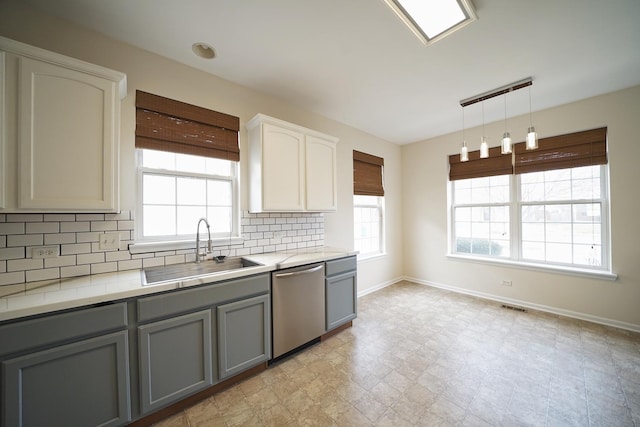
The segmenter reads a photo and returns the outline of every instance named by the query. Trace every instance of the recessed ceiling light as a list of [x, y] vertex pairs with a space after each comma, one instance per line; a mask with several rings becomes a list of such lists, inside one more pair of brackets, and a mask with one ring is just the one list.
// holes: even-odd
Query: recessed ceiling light
[[216, 57], [216, 53], [214, 49], [208, 44], [201, 42], [193, 43], [192, 47], [193, 53], [202, 58], [208, 59], [212, 59]]
[[470, 0], [384, 0], [399, 17], [400, 17], [416, 36], [426, 44], [430, 44], [441, 39], [466, 25], [471, 22], [477, 20], [477, 16]]

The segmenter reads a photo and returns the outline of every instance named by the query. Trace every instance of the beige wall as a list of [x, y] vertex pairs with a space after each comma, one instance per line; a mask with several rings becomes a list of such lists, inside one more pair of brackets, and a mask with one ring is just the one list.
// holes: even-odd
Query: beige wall
[[[640, 134], [638, 130], [640, 115], [640, 86], [629, 89], [534, 113], [533, 121], [541, 137], [551, 136], [604, 126], [608, 126], [608, 142], [610, 171], [611, 229], [613, 270], [620, 277], [615, 281], [611, 281], [458, 260], [447, 258], [447, 193], [448, 155], [460, 152], [461, 132], [435, 138], [403, 147], [404, 275], [424, 282], [509, 301], [519, 301], [526, 305], [640, 330], [640, 228], [637, 223], [640, 206], [640, 191], [636, 188], [640, 182]], [[509, 119], [509, 127], [516, 140], [522, 140], [528, 124], [528, 116]], [[492, 138], [492, 146], [497, 145], [504, 128], [503, 121], [486, 125], [485, 134]], [[480, 141], [480, 128], [468, 129], [465, 137], [473, 151], [479, 146], [470, 141]], [[502, 286], [502, 280], [512, 280], [513, 287]]]
[[[243, 126], [257, 113], [263, 113], [338, 137], [338, 186], [339, 212], [325, 215], [325, 244], [353, 249], [352, 152], [354, 148], [384, 157], [389, 167], [387, 171], [387, 206], [390, 213], [387, 224], [390, 254], [373, 263], [364, 263], [359, 266], [359, 291], [364, 292], [382, 283], [389, 283], [401, 276], [401, 188], [400, 167], [401, 151], [399, 147], [365, 133], [271, 97], [153, 54], [99, 35], [76, 26], [41, 14], [16, 1], [3, 0], [0, 4], [0, 35], [29, 44], [127, 73], [128, 93], [122, 104], [121, 137], [121, 209], [136, 211], [136, 181], [134, 147], [135, 113], [135, 93], [137, 89], [238, 116], [241, 122], [241, 153], [245, 153], [247, 148], [247, 133]], [[242, 210], [248, 209], [247, 190], [246, 156], [241, 154], [242, 185]]]

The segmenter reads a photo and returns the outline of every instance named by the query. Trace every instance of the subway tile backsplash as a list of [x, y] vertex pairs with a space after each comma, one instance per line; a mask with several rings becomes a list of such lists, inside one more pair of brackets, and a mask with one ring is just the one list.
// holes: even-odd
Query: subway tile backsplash
[[[19, 291], [29, 283], [86, 275], [190, 262], [195, 260], [194, 249], [131, 254], [128, 249], [135, 237], [133, 212], [125, 211], [118, 214], [0, 214], [0, 296]], [[244, 211], [241, 218], [242, 243], [214, 247], [214, 255], [239, 256], [320, 246], [324, 246], [324, 216], [320, 213], [266, 213], [254, 214]], [[99, 235], [105, 233], [119, 233], [121, 243], [118, 250], [100, 250]], [[32, 248], [42, 246], [55, 247], [59, 253], [57, 257], [40, 259], [32, 257]]]

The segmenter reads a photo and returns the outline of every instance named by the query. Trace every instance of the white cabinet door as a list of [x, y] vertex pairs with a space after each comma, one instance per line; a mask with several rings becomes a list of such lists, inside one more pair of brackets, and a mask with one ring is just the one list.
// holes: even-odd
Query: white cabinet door
[[119, 103], [115, 82], [71, 69], [24, 57], [19, 60], [19, 135], [19, 188], [18, 207], [22, 209], [97, 210], [111, 211], [117, 209], [117, 162], [118, 148], [116, 144], [119, 129], [115, 126]]
[[304, 134], [266, 123], [263, 126], [262, 151], [262, 176], [263, 210], [268, 211], [299, 211], [304, 210]]
[[306, 128], [264, 115], [258, 114], [246, 124], [249, 134], [249, 172], [250, 212], [289, 212], [308, 211], [312, 212], [333, 211], [337, 209], [336, 138]]
[[336, 158], [336, 146], [334, 142], [325, 140], [314, 136], [306, 136], [306, 160], [305, 164], [306, 174], [306, 209], [312, 211], [335, 211], [337, 207]]

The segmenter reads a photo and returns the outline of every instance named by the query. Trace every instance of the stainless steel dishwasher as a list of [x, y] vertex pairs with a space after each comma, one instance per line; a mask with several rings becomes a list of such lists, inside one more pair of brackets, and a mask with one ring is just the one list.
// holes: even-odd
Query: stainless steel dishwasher
[[324, 263], [319, 263], [272, 272], [273, 342], [273, 358], [280, 356], [321, 336], [325, 331], [325, 306]]

